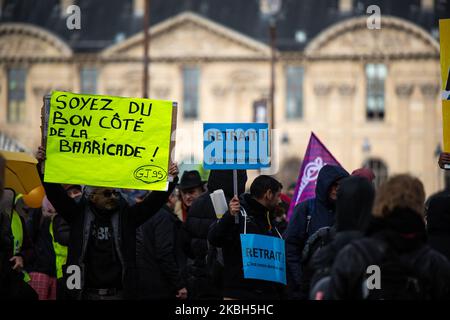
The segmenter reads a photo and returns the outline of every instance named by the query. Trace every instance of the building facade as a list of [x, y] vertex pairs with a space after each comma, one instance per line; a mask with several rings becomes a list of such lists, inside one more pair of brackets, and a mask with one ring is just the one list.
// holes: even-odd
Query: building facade
[[[306, 44], [304, 50], [276, 50], [275, 79], [275, 120], [279, 177], [285, 185], [294, 182], [312, 130], [349, 172], [366, 164], [373, 168], [380, 182], [389, 175], [407, 172], [421, 178], [428, 195], [444, 187], [444, 177], [437, 165], [437, 152], [442, 144], [442, 120], [439, 96], [440, 80], [439, 43], [431, 34], [412, 22], [393, 16], [382, 16], [381, 29], [368, 29], [366, 16], [346, 18], [325, 28]], [[271, 49], [267, 44], [193, 12], [182, 12], [150, 27], [150, 98], [177, 101], [179, 105], [176, 156], [178, 161], [197, 161], [202, 159], [201, 122], [251, 122], [267, 115], [257, 111], [258, 102], [269, 98]], [[142, 78], [143, 32], [137, 33], [95, 52], [74, 51], [69, 43], [47, 29], [28, 23], [1, 22], [0, 27], [0, 133], [29, 151], [35, 150], [40, 143], [40, 112], [43, 96], [53, 90], [137, 97], [142, 96]]]

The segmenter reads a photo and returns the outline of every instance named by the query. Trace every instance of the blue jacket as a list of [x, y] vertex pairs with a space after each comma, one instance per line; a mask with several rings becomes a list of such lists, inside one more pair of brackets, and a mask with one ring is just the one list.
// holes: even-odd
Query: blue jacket
[[295, 208], [284, 237], [286, 242], [287, 273], [289, 290], [292, 298], [306, 298], [300, 296], [299, 289], [301, 274], [301, 258], [303, 249], [308, 237], [316, 232], [320, 228], [333, 225], [335, 221], [335, 208], [334, 203], [329, 200], [328, 194], [333, 183], [350, 175], [341, 167], [329, 165], [325, 165], [320, 171], [317, 179], [316, 188], [316, 197], [298, 204]]

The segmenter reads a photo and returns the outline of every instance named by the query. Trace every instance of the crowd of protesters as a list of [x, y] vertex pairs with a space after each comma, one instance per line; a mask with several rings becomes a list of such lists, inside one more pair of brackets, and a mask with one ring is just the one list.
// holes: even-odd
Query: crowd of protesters
[[[445, 190], [425, 199], [424, 187], [420, 180], [407, 174], [394, 175], [375, 189], [373, 181], [375, 177], [370, 169], [362, 168], [349, 173], [339, 166], [325, 165], [318, 174], [315, 197], [296, 205], [288, 222], [287, 213], [294, 189], [292, 185], [284, 192], [282, 184], [273, 177], [264, 175], [257, 176], [246, 190], [247, 174], [245, 170], [238, 170], [236, 195], [233, 184], [233, 170], [211, 170], [208, 180], [203, 181], [198, 171], [185, 171], [179, 180], [177, 164], [170, 164], [169, 175], [173, 177], [166, 192], [135, 191], [91, 186], [65, 185], [43, 182], [46, 195], [39, 209], [29, 209], [18, 194], [6, 202], [3, 187], [4, 160], [0, 157], [0, 299], [80, 299], [84, 300], [163, 299], [185, 300], [214, 299], [234, 300], [249, 299], [261, 300], [266, 299], [332, 300], [351, 299], [450, 299], [450, 190]], [[240, 236], [244, 233], [282, 238], [285, 242], [287, 284], [244, 277]], [[210, 194], [219, 189], [224, 191], [229, 211], [217, 218]], [[81, 279], [72, 279], [71, 266], [78, 266]], [[39, 164], [45, 160], [45, 149], [40, 146], [37, 156]], [[450, 155], [442, 154], [438, 166], [450, 162]], [[372, 277], [377, 267], [380, 272], [380, 280]]]

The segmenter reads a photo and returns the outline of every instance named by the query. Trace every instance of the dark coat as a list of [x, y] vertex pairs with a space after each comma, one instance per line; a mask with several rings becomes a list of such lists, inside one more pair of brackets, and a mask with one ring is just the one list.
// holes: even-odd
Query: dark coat
[[70, 238], [70, 227], [69, 225], [64, 219], [61, 215], [56, 215], [53, 219], [53, 232], [55, 239], [55, 241], [64, 246], [68, 246]]
[[428, 203], [427, 218], [427, 225], [428, 243], [431, 247], [445, 256], [450, 260], [450, 210], [449, 212], [450, 204], [450, 191], [447, 190], [447, 192], [441, 193], [430, 198]]
[[187, 244], [182, 223], [172, 210], [165, 205], [153, 216], [137, 229], [137, 245], [136, 249], [137, 259], [137, 264], [139, 272], [139, 298], [144, 299], [174, 299], [178, 290], [187, 287], [182, 275], [186, 262], [185, 245]]
[[[367, 274], [367, 266], [372, 265], [380, 265], [384, 257], [380, 252], [394, 252], [399, 256], [410, 260], [415, 271], [422, 283], [427, 285], [423, 289], [426, 296], [431, 299], [437, 299], [450, 298], [450, 264], [444, 256], [426, 245], [425, 225], [422, 219], [418, 214], [407, 209], [396, 209], [387, 217], [382, 219], [378, 218], [372, 220], [368, 230], [367, 237], [351, 242], [340, 251], [336, 258], [331, 271], [330, 296], [334, 299], [364, 299], [363, 282]], [[373, 249], [362, 253], [361, 247]], [[379, 251], [380, 248], [387, 248], [383, 251]]]
[[51, 277], [56, 277], [56, 259], [52, 239], [49, 228], [50, 228], [51, 218], [42, 216], [42, 208], [32, 210], [31, 217], [31, 223], [29, 224], [30, 232], [30, 236], [33, 242], [36, 257], [33, 263], [27, 267], [27, 272], [36, 272], [43, 273]]
[[[154, 191], [142, 202], [133, 206], [129, 206], [124, 199], [122, 199], [118, 210], [111, 215], [111, 219], [113, 230], [113, 238], [122, 268], [122, 282], [125, 295], [126, 298], [134, 298], [137, 290], [136, 259], [136, 229], [159, 210], [166, 202], [169, 196], [173, 190], [178, 179], [169, 185], [169, 190], [165, 192]], [[91, 206], [85, 198], [79, 204], [67, 195], [61, 185], [50, 183], [44, 183], [44, 187], [48, 198], [56, 210], [67, 222], [71, 226], [70, 239], [68, 249], [67, 266], [72, 265], [76, 265], [81, 268], [82, 276], [82, 290], [84, 286], [85, 272], [85, 258], [87, 251], [89, 236], [91, 233], [90, 227], [94, 217]]]
[[[212, 245], [222, 248], [224, 263], [224, 283], [223, 296], [238, 299], [278, 299], [282, 298], [283, 290], [283, 286], [274, 282], [250, 279], [245, 279], [243, 274], [242, 253], [241, 247], [240, 234], [244, 232], [244, 216], [240, 215], [238, 224], [235, 223], [235, 217], [228, 212], [210, 227], [208, 238]], [[269, 214], [268, 209], [263, 206], [251, 197], [250, 194], [243, 194], [240, 199], [241, 205], [247, 212], [247, 233], [252, 234], [259, 234], [279, 237], [276, 231], [269, 226], [267, 214]]]
[[[318, 230], [323, 227], [332, 226], [335, 221], [335, 204], [329, 200], [328, 194], [333, 183], [342, 178], [348, 177], [348, 173], [342, 168], [337, 166], [325, 165], [320, 171], [317, 179], [316, 190], [316, 197], [298, 204], [295, 208], [289, 223], [285, 234], [286, 246], [287, 274], [289, 286], [289, 290], [291, 298], [306, 298], [300, 295], [301, 269], [301, 259], [304, 246], [308, 238]], [[307, 216], [311, 216], [308, 229], [306, 233], [307, 225]]]
[[301, 286], [305, 296], [309, 295], [309, 289], [313, 287], [315, 283], [324, 277], [329, 275], [333, 263], [336, 256], [340, 250], [353, 240], [362, 237], [366, 229], [371, 218], [371, 212], [375, 194], [374, 186], [366, 178], [354, 176], [350, 176], [341, 180], [337, 194], [336, 207], [336, 223], [334, 227], [336, 231], [334, 238], [330, 243], [316, 252], [306, 266], [304, 265], [305, 270], [302, 274]]
[[[190, 288], [194, 298], [218, 298], [221, 294], [220, 284], [214, 285], [207, 268], [208, 241], [207, 241], [209, 228], [217, 219], [210, 196], [211, 193], [219, 189], [223, 189], [227, 202], [233, 197], [233, 170], [211, 170], [208, 181], [208, 191], [195, 200], [188, 212], [185, 224], [185, 228], [190, 238], [190, 250], [194, 256], [192, 261], [187, 265], [187, 272], [189, 276]], [[245, 190], [245, 186], [247, 179], [246, 170], [238, 170], [238, 194], [242, 194]]]

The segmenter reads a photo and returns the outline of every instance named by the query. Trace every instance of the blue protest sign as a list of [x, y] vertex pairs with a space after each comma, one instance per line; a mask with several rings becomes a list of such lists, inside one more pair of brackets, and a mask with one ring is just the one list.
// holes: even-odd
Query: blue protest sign
[[285, 244], [283, 240], [276, 237], [254, 234], [240, 234], [241, 241], [242, 257], [244, 276], [247, 279], [255, 279], [264, 280], [286, 284]]
[[204, 136], [204, 152], [203, 165], [205, 169], [221, 169], [225, 170], [236, 169], [258, 169], [270, 167], [269, 142], [269, 131], [267, 123], [205, 123], [203, 128]]

